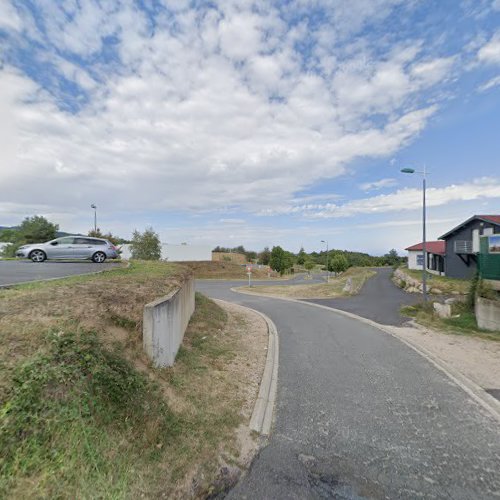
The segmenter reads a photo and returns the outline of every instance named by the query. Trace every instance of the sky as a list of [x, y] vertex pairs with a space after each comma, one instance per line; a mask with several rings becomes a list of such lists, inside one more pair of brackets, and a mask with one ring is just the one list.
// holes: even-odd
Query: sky
[[87, 232], [93, 225], [92, 203], [97, 205], [98, 227], [124, 237], [152, 225], [164, 242], [230, 246], [242, 245], [253, 250], [280, 245], [296, 253], [302, 245], [308, 252], [328, 247], [381, 254], [422, 241], [422, 175], [401, 174], [401, 168], [427, 169], [428, 239], [434, 239], [474, 214], [500, 214], [500, 0], [191, 0], [0, 0], [0, 226], [15, 225], [28, 215], [44, 215], [67, 232]]

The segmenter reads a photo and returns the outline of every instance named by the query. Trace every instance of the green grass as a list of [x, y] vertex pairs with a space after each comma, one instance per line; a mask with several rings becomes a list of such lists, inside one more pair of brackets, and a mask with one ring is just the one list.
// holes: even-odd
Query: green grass
[[48, 289], [61, 286], [89, 283], [95, 281], [109, 280], [110, 277], [117, 278], [128, 277], [140, 283], [145, 283], [149, 279], [161, 276], [167, 277], [172, 274], [180, 268], [177, 264], [173, 264], [160, 261], [131, 261], [128, 266], [123, 265], [94, 274], [72, 276], [48, 281], [40, 281], [29, 283], [22, 283], [10, 286], [4, 289], [0, 289], [0, 299], [2, 291], [13, 290], [20, 290], [27, 291], [43, 289]]
[[[464, 295], [468, 293], [470, 285], [470, 280], [449, 278], [450, 277], [435, 275], [431, 273], [427, 273], [427, 285], [429, 289], [436, 288], [440, 290], [445, 294], [450, 294], [454, 292]], [[422, 278], [422, 272], [417, 270], [411, 270], [404, 267], [401, 269], [404, 273], [421, 282]]]
[[[30, 284], [0, 291], [0, 498], [131, 498], [172, 496], [181, 491], [184, 478], [197, 473], [196, 495], [204, 495], [218, 470], [220, 449], [234, 451], [234, 430], [241, 422], [242, 397], [234, 373], [227, 368], [239, 353], [239, 337], [225, 330], [228, 317], [222, 308], [197, 293], [196, 307], [174, 367], [161, 370], [152, 369], [142, 350], [140, 328], [144, 303], [164, 294], [186, 275], [182, 267], [167, 263], [135, 262], [130, 267], [92, 276], [73, 277], [55, 282]], [[107, 327], [126, 330], [123, 341], [108, 334]], [[89, 320], [96, 327], [87, 328]]]
[[412, 306], [406, 306], [401, 308], [401, 313], [406, 316], [413, 317], [419, 323], [423, 325], [446, 333], [453, 334], [479, 337], [489, 340], [500, 341], [500, 332], [493, 332], [478, 328], [474, 313], [464, 304], [460, 303], [453, 306], [452, 317], [448, 318], [440, 318], [433, 314], [433, 309], [432, 304], [423, 305], [419, 304]]
[[[135, 479], [130, 472], [156, 462], [162, 457], [156, 451], [159, 444], [168, 444], [176, 441], [186, 424], [185, 420], [177, 416], [170, 410], [156, 387], [123, 358], [102, 346], [95, 332], [51, 331], [46, 335], [46, 349], [26, 360], [17, 367], [8, 399], [2, 405], [0, 412], [0, 497], [32, 496], [77, 497], [84, 491], [90, 497], [122, 497]], [[144, 424], [153, 420], [156, 425], [144, 433]]]

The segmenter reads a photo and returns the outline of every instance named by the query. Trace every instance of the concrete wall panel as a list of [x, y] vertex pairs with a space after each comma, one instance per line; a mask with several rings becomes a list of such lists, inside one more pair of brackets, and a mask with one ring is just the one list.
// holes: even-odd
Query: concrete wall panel
[[179, 348], [183, 340], [184, 334], [195, 308], [195, 282], [191, 276], [183, 285], [166, 296], [148, 304], [144, 307], [143, 324], [143, 348], [156, 367], [172, 366]]
[[491, 300], [480, 297], [476, 299], [475, 311], [477, 322], [479, 327], [491, 331], [500, 331], [500, 301]]

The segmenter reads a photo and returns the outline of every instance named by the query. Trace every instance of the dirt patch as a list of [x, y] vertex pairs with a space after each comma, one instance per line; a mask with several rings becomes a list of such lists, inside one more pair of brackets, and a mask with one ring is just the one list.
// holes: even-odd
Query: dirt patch
[[465, 375], [480, 386], [489, 389], [500, 389], [500, 343], [472, 337], [467, 337], [443, 333], [423, 327], [415, 328], [407, 327], [405, 328], [395, 328], [391, 329], [396, 335], [417, 346], [422, 347], [457, 370]]
[[[193, 262], [184, 262], [181, 264], [188, 266], [192, 271], [196, 279], [231, 279], [246, 280], [248, 277], [245, 265], [241, 265], [229, 262], [205, 261], [197, 261]], [[252, 279], [256, 279], [260, 280], [267, 279], [279, 279], [279, 275], [275, 272], [270, 270], [266, 265], [260, 268], [256, 267], [252, 268]]]

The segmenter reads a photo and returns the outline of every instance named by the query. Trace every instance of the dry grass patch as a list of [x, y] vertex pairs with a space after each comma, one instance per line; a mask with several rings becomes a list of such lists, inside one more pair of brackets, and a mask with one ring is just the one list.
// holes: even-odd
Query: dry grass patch
[[[305, 285], [269, 285], [250, 287], [240, 287], [239, 290], [260, 294], [283, 297], [301, 299], [324, 298], [332, 298], [352, 295], [358, 293], [367, 279], [368, 279], [377, 273], [369, 268], [351, 268], [347, 271], [338, 277], [331, 277], [329, 283]], [[351, 292], [344, 292], [344, 287], [350, 278], [352, 285]]]
[[[192, 271], [196, 279], [231, 279], [244, 280], [248, 279], [246, 268], [246, 266], [228, 262], [204, 261], [196, 261], [192, 262], [184, 262], [181, 264], [188, 266]], [[260, 280], [265, 279], [269, 279], [269, 271], [268, 268], [254, 268], [252, 271], [252, 279], [256, 279]], [[273, 270], [270, 273], [271, 274], [270, 278], [275, 279], [280, 278]]]
[[225, 310], [201, 295], [197, 295], [197, 306], [174, 367], [161, 370], [153, 369], [142, 351], [141, 331], [142, 308], [145, 303], [167, 293], [186, 278], [186, 268], [170, 264], [137, 262], [128, 270], [4, 290], [0, 297], [0, 497], [20, 498], [35, 497], [77, 498], [198, 497], [211, 492], [221, 464], [241, 467], [249, 457], [239, 454], [243, 443], [248, 453], [255, 444], [243, 424], [248, 421], [263, 367], [268, 334], [264, 322], [240, 310]]

